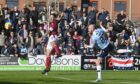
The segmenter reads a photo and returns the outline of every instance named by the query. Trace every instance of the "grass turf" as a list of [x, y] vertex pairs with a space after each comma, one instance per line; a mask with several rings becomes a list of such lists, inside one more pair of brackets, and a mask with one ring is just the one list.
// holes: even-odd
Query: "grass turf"
[[140, 84], [140, 72], [138, 71], [103, 71], [102, 73], [103, 77], [103, 81], [99, 83], [97, 83], [91, 82], [95, 80], [97, 75], [96, 71], [54, 71], [50, 72], [48, 76], [42, 75], [41, 72], [29, 71], [1, 71], [0, 74], [0, 84]]

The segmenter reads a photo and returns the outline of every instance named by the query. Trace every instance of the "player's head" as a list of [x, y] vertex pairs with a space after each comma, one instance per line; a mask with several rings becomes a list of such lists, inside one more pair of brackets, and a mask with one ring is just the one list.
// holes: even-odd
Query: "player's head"
[[57, 35], [57, 32], [51, 31], [53, 32], [50, 32], [49, 36], [52, 35]]
[[50, 21], [51, 21], [55, 20], [56, 16], [55, 14], [51, 14], [50, 17]]
[[88, 27], [88, 32], [91, 33], [95, 30], [95, 25], [94, 24], [90, 24]]

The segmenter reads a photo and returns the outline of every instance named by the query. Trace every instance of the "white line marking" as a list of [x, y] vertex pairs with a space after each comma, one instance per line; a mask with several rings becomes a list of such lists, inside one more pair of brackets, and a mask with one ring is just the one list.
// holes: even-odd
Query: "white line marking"
[[132, 82], [120, 82], [118, 83], [127, 84], [140, 84], [140, 83]]
[[49, 78], [55, 78], [67, 80], [75, 80], [73, 79], [64, 77], [60, 77], [56, 76], [58, 77], [52, 77], [52, 76]]
[[[56, 78], [60, 79], [67, 80], [75, 81], [77, 79], [73, 79], [64, 77], [59, 77], [61, 76], [57, 77], [59, 76], [55, 77], [57, 76], [53, 77], [55, 76], [51, 76], [48, 78]], [[82, 80], [83, 82], [89, 82], [90, 83], [94, 81], [92, 80]], [[77, 81], [81, 81], [81, 80], [77, 80]]]
[[[73, 81], [77, 79], [66, 78], [68, 77], [65, 77], [55, 76], [51, 76], [48, 78], [54, 78], [66, 80], [73, 80]], [[118, 83], [127, 84], [140, 84], [140, 83], [132, 82], [120, 82]], [[95, 81], [93, 80], [81, 80], [84, 82], [95, 83]], [[116, 83], [115, 81], [114, 83]]]

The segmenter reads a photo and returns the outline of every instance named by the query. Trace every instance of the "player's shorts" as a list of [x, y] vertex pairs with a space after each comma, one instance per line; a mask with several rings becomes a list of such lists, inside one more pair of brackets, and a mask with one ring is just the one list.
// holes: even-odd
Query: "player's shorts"
[[112, 44], [110, 43], [105, 49], [101, 50], [101, 54], [97, 57], [105, 58], [110, 52], [114, 51], [114, 48]]
[[51, 45], [47, 45], [47, 49], [52, 50], [53, 48], [53, 46]]

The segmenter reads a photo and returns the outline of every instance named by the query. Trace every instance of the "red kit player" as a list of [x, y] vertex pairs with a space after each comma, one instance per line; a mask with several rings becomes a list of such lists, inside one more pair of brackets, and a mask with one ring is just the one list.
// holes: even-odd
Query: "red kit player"
[[61, 57], [61, 53], [59, 47], [59, 45], [57, 43], [58, 39], [57, 32], [57, 25], [58, 27], [56, 20], [55, 21], [55, 16], [53, 13], [50, 17], [51, 22], [50, 23], [50, 35], [48, 41], [48, 43], [46, 49], [46, 65], [45, 63], [46, 67], [45, 69], [42, 73], [42, 74], [46, 74], [47, 75], [50, 70], [51, 66], [51, 55], [52, 57], [55, 53], [57, 56], [56, 58]]

